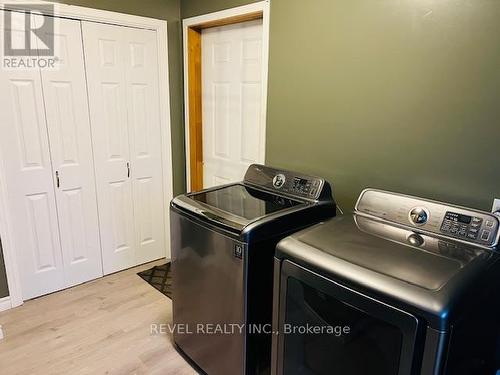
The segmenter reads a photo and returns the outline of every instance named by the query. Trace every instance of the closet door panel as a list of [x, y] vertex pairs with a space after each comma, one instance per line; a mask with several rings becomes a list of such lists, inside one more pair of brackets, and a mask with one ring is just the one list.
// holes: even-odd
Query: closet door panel
[[128, 29], [124, 35], [127, 92], [129, 133], [134, 135], [130, 141], [135, 220], [136, 262], [142, 263], [165, 257], [166, 253], [164, 241], [164, 209], [162, 181], [161, 141], [159, 110], [158, 71], [156, 38], [156, 32], [147, 30]]
[[87, 76], [92, 133], [99, 211], [103, 267], [104, 275], [135, 265], [135, 237], [132, 186], [129, 167], [130, 157], [129, 136], [128, 126], [125, 69], [122, 35], [125, 28], [94, 23], [82, 22], [83, 36]]
[[80, 21], [64, 19], [55, 19], [57, 33], [54, 38], [58, 60], [55, 69], [42, 69], [41, 73], [43, 86], [53, 170], [58, 172], [59, 183], [56, 189], [57, 206], [59, 218], [60, 234], [66, 282], [67, 287], [102, 276], [102, 267], [98, 220], [97, 202], [93, 161], [90, 122], [88, 111], [87, 91], [85, 79], [84, 61]]
[[[23, 295], [25, 300], [64, 288], [65, 284], [58, 226], [52, 170], [46, 124], [40, 74], [38, 70], [15, 69], [2, 71], [0, 75], [0, 144], [1, 160], [7, 187], [10, 226], [13, 231], [13, 243], [16, 250], [17, 263], [20, 273]], [[3, 12], [0, 12], [0, 40], [4, 40]], [[23, 28], [17, 29], [14, 25], [12, 33], [21, 35]], [[17, 21], [24, 22], [22, 17]]]

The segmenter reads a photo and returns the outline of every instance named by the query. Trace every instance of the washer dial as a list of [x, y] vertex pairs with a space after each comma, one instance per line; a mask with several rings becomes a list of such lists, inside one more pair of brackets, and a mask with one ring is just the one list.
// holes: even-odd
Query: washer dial
[[409, 213], [409, 218], [411, 223], [415, 225], [423, 225], [428, 222], [429, 215], [428, 211], [425, 208], [421, 207], [416, 207], [412, 209], [411, 209]]

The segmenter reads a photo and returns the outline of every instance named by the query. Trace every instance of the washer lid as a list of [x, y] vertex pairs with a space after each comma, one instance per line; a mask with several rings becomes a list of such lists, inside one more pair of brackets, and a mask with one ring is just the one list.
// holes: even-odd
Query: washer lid
[[275, 214], [288, 209], [295, 208], [300, 209], [300, 207], [309, 203], [274, 194], [239, 183], [237, 183], [190, 194], [178, 196], [172, 202], [173, 204], [227, 229], [237, 232], [241, 231], [244, 227], [260, 218]]
[[255, 189], [251, 187], [240, 184], [236, 184], [213, 190], [203, 191], [188, 196], [195, 201], [206, 205], [210, 207], [250, 221], [281, 210], [299, 205], [303, 202]]

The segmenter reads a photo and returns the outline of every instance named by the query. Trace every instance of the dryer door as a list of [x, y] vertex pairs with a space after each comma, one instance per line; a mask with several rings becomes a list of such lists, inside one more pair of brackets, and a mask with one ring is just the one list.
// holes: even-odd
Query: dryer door
[[417, 319], [411, 315], [363, 295], [288, 261], [284, 261], [281, 269], [279, 313], [279, 333], [277, 360], [273, 367], [280, 374], [309, 374], [322, 375], [339, 374], [346, 375], [369, 374], [400, 375], [411, 373], [412, 361], [417, 329]]

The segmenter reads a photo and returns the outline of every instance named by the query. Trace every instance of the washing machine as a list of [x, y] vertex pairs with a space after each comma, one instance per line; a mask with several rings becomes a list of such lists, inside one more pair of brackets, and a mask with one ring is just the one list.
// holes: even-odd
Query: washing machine
[[464, 375], [500, 373], [499, 335], [500, 331], [500, 264], [497, 250], [499, 221], [495, 215], [473, 209], [411, 196], [367, 188], [360, 196], [353, 214], [343, 215], [291, 235], [278, 243], [275, 260], [273, 327], [277, 334], [273, 336], [272, 374], [324, 375], [328, 374], [357, 375], [367, 374], [384, 375], [435, 374]]
[[330, 184], [322, 178], [260, 165], [250, 165], [242, 181], [175, 197], [171, 203], [171, 225], [174, 340], [178, 349], [197, 365], [202, 371], [210, 375], [270, 374], [273, 268], [273, 258], [276, 245], [279, 240], [294, 232], [336, 215], [336, 207]]

